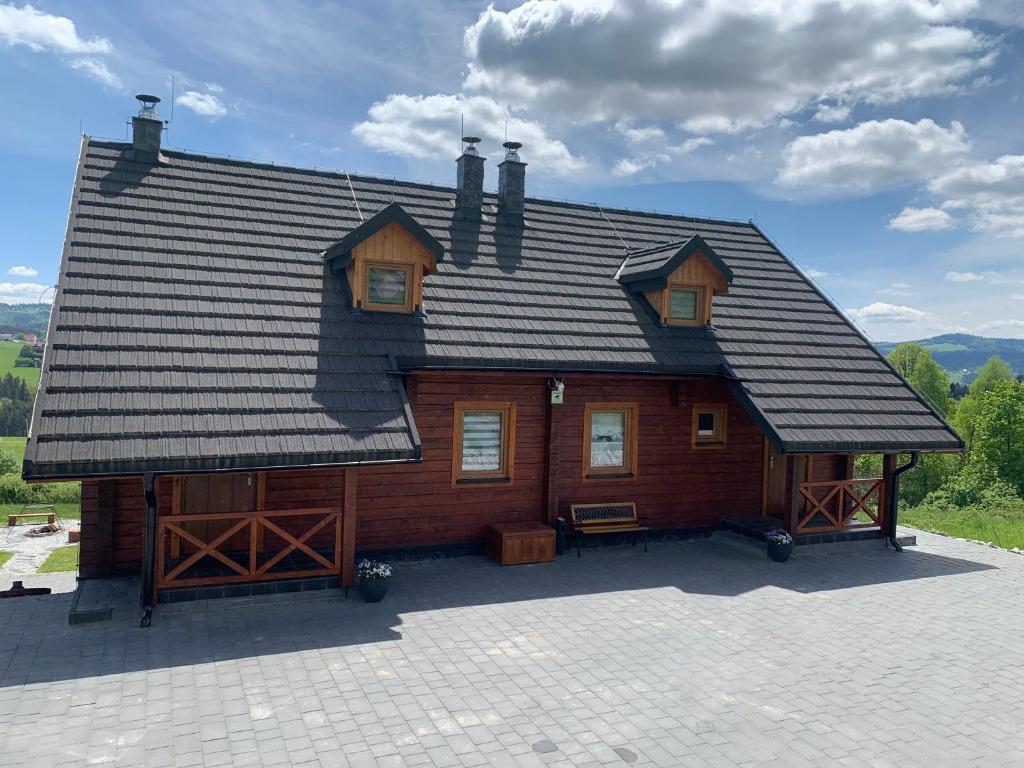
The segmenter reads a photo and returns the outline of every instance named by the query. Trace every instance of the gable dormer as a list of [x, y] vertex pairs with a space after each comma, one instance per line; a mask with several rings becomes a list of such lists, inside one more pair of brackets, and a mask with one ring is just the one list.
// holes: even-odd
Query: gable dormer
[[436, 269], [436, 264], [443, 256], [444, 248], [433, 236], [397, 203], [391, 203], [348, 233], [344, 238], [323, 253], [325, 261], [336, 273], [344, 270], [352, 295], [353, 307], [366, 310], [411, 313], [421, 310], [423, 277]]
[[667, 243], [629, 254], [619, 268], [616, 279], [632, 293], [642, 294], [664, 325], [703, 326], [711, 324], [713, 295], [726, 293], [733, 278], [730, 268], [698, 234], [685, 241]]

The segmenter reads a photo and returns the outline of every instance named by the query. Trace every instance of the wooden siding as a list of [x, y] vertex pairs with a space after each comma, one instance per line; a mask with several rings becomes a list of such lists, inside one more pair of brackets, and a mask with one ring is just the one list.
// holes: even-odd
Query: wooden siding
[[[569, 518], [571, 503], [635, 501], [641, 521], [654, 528], [673, 529], [711, 525], [724, 515], [750, 516], [761, 510], [764, 446], [762, 433], [719, 379], [676, 380], [590, 374], [566, 375], [564, 404], [550, 406], [547, 376], [527, 374], [424, 373], [409, 377], [407, 389], [423, 446], [422, 463], [368, 466], [357, 469], [355, 548], [361, 551], [482, 541], [489, 524], [548, 520], [556, 514]], [[511, 483], [498, 486], [451, 485], [455, 403], [465, 400], [515, 404], [515, 476]], [[145, 506], [141, 479], [83, 482], [83, 565], [102, 558], [102, 518], [113, 519], [113, 545], [108, 547], [113, 570], [137, 570], [140, 564]], [[583, 478], [584, 413], [586, 403], [626, 400], [638, 403], [637, 468], [633, 478]], [[262, 510], [279, 510], [342, 507], [345, 491], [345, 468], [269, 470], [260, 486]], [[693, 403], [724, 405], [727, 415], [727, 444], [719, 451], [691, 447]], [[174, 479], [161, 477], [157, 485], [159, 514], [171, 514]], [[100, 505], [100, 487], [110, 484], [113, 501]], [[554, 423], [558, 438], [548, 451], [547, 435]], [[547, 475], [550, 460], [554, 475]]]
[[[645, 292], [646, 297], [660, 317], [663, 323], [678, 325], [693, 325], [702, 326], [712, 322], [712, 305], [713, 295], [727, 292], [728, 284], [723, 276], [705, 256], [698, 252], [686, 260], [667, 278], [665, 289]], [[697, 319], [693, 321], [671, 320], [669, 316], [670, 306], [670, 293], [673, 288], [690, 288], [699, 289]]]

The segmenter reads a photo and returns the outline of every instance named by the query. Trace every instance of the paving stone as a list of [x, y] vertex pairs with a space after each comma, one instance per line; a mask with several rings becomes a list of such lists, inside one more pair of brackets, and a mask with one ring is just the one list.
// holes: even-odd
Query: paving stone
[[0, 603], [0, 766], [115, 764], [165, 766], [536, 766], [848, 766], [1024, 765], [1024, 668], [1019, 664], [1024, 557], [919, 532], [917, 546], [899, 554], [877, 547], [820, 546], [780, 566], [722, 539], [659, 543], [647, 554], [610, 547], [542, 566], [504, 569], [476, 557], [399, 563], [392, 593], [377, 607], [341, 598], [262, 602], [260, 597], [158, 607], [152, 628], [142, 631], [131, 605], [115, 605], [109, 622], [67, 626], [59, 617], [71, 604], [68, 593]]

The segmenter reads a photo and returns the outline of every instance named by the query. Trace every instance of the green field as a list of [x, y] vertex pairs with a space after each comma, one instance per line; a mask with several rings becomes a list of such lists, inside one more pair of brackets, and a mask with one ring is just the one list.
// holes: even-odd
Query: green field
[[[54, 510], [58, 518], [65, 521], [78, 521], [80, 518], [80, 504], [76, 503], [59, 503], [54, 505]], [[20, 513], [25, 505], [17, 502], [11, 504], [0, 504], [0, 526], [5, 526], [9, 515]]]
[[5, 551], [0, 551], [0, 568], [2, 568], [4, 564], [12, 558], [14, 554], [13, 552]]
[[13, 455], [17, 460], [20, 465], [23, 461], [27, 437], [0, 436], [0, 451]]
[[24, 342], [0, 342], [0, 378], [8, 373], [26, 381], [33, 391], [37, 388], [40, 376], [40, 369], [33, 367], [15, 367], [14, 363]]
[[902, 511], [899, 516], [899, 523], [927, 531], [945, 533], [956, 537], [994, 543], [1001, 547], [1009, 549], [1015, 547], [1024, 548], [1024, 516], [1003, 516], [971, 508], [959, 510], [937, 510], [918, 507]]
[[50, 573], [70, 571], [76, 571], [78, 567], [79, 544], [75, 544], [54, 549], [49, 556], [37, 570], [37, 573]]

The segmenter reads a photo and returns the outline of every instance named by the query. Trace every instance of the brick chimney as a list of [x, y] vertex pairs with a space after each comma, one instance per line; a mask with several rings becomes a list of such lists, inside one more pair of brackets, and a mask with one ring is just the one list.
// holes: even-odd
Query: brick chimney
[[472, 220], [479, 220], [481, 213], [485, 158], [481, 157], [475, 145], [480, 142], [480, 138], [472, 136], [466, 136], [461, 139], [465, 145], [462, 155], [457, 159], [457, 184], [455, 210], [457, 218]]
[[139, 113], [132, 117], [133, 138], [132, 145], [137, 159], [156, 162], [159, 157], [162, 133], [164, 124], [156, 114], [155, 105], [161, 101], [160, 97], [144, 94], [140, 94], [135, 97], [141, 104]]
[[523, 146], [518, 142], [509, 141], [502, 144], [506, 151], [505, 159], [499, 165], [498, 198], [498, 222], [516, 226], [522, 226], [524, 222], [525, 176], [526, 163], [521, 162], [517, 151]]

